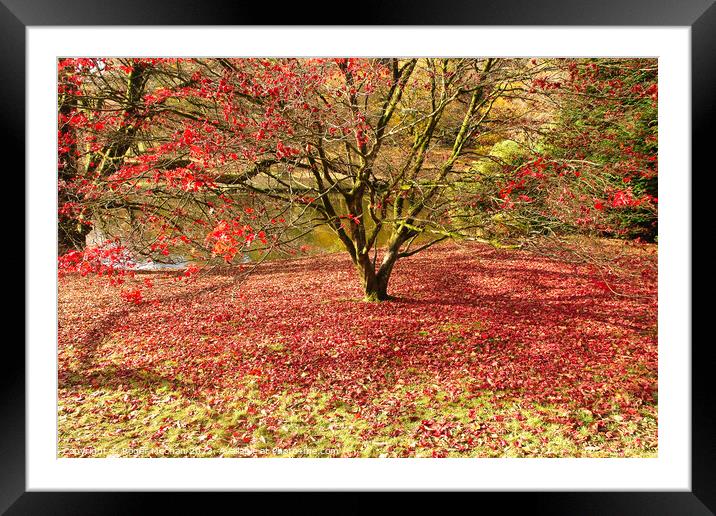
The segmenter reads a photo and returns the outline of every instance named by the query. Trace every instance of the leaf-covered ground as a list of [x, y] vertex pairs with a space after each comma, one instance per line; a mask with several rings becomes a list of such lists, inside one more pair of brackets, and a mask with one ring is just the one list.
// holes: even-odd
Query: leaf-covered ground
[[657, 314], [656, 247], [620, 245], [620, 273], [605, 275], [604, 269], [525, 251], [498, 250], [482, 245], [436, 247], [399, 262], [390, 285], [394, 302], [363, 303], [355, 274], [346, 256], [339, 254], [263, 264], [246, 282], [238, 283], [227, 272], [201, 276], [189, 284], [167, 280], [169, 273], [143, 275], [155, 284], [138, 304], [127, 303], [109, 284], [75, 276], [59, 280], [58, 457], [140, 456], [481, 457], [570, 457], [655, 456], [657, 452]]

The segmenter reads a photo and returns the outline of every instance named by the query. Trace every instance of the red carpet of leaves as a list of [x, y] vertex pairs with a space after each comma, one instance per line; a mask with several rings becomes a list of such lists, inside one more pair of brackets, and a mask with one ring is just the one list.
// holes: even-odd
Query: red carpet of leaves
[[[655, 248], [631, 250], [620, 265], [627, 274], [605, 277], [594, 268], [524, 251], [500, 250], [481, 245], [437, 247], [398, 262], [389, 290], [398, 299], [382, 303], [365, 303], [349, 260], [342, 254], [263, 264], [246, 282], [236, 284], [228, 274], [201, 275], [194, 283], [161, 282], [159, 274], [145, 275], [156, 283], [139, 305], [126, 302], [114, 286], [73, 276], [60, 281], [59, 314], [59, 397], [72, 396], [77, 387], [120, 389], [138, 379], [158, 384], [166, 383], [187, 397], [200, 399], [216, 410], [236, 402], [231, 397], [232, 387], [253, 376], [264, 399], [288, 393], [319, 392], [356, 409], [356, 416], [374, 423], [375, 432], [388, 420], [409, 414], [415, 397], [442, 391], [457, 399], [488, 393], [501, 393], [526, 405], [548, 405], [589, 411], [597, 421], [616, 411], [624, 421], [639, 420], [642, 406], [655, 403], [657, 384], [657, 293]], [[416, 422], [415, 435], [441, 433], [438, 421]], [[390, 395], [399, 385], [422, 385], [422, 392], [409, 392], [402, 398]], [[568, 417], [556, 422], [577, 427]]]

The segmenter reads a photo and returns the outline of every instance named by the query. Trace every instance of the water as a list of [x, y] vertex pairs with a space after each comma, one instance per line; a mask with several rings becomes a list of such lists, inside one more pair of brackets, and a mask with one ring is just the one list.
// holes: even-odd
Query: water
[[176, 262], [166, 263], [155, 262], [151, 260], [147, 260], [142, 263], [136, 263], [126, 268], [138, 271], [146, 271], [169, 270], [183, 269], [187, 268], [190, 264], [184, 257], [179, 257]]

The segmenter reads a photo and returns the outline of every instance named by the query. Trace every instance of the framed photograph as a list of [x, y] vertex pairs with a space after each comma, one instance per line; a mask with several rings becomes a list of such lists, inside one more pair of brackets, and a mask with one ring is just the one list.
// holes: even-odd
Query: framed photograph
[[264, 6], [210, 2], [58, 2], [1, 0], [3, 117], [6, 155], [25, 147], [26, 283], [25, 350], [5, 362], [1, 508], [9, 514], [66, 514], [125, 513], [155, 497], [169, 510], [185, 508], [185, 491], [251, 494], [268, 491], [350, 492], [351, 505], [367, 507], [375, 491], [461, 491], [562, 514], [712, 514], [716, 509], [712, 405], [707, 341], [692, 340], [692, 172], [707, 157], [714, 111], [716, 7], [704, 0], [655, 7], [642, 0], [596, 4], [555, 0], [541, 3], [364, 6], [349, 26], [323, 19], [331, 6], [294, 7], [267, 20]]

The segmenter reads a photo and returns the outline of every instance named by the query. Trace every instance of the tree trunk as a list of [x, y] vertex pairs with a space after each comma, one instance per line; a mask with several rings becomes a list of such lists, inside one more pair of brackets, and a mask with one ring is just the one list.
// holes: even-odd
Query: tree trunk
[[394, 298], [388, 294], [388, 286], [393, 267], [397, 259], [397, 252], [392, 250], [388, 250], [377, 272], [376, 272], [373, 264], [370, 259], [366, 256], [359, 259], [357, 266], [362, 279], [364, 291], [364, 300], [369, 302], [384, 301]]
[[92, 227], [88, 225], [81, 224], [76, 221], [70, 220], [65, 221], [59, 221], [58, 226], [58, 254], [61, 255], [72, 250], [80, 250], [84, 249], [87, 234], [91, 231]]
[[381, 301], [379, 293], [378, 280], [374, 267], [370, 259], [366, 254], [357, 256], [356, 267], [361, 278], [364, 294], [364, 300], [372, 302], [377, 301]]
[[371, 302], [375, 302], [384, 301], [392, 299], [387, 293], [387, 279], [379, 279], [376, 275], [372, 280], [364, 284], [364, 301]]
[[374, 276], [372, 280], [364, 284], [364, 301], [371, 302], [385, 301], [393, 298], [387, 294], [387, 278], [379, 278], [378, 276]]

